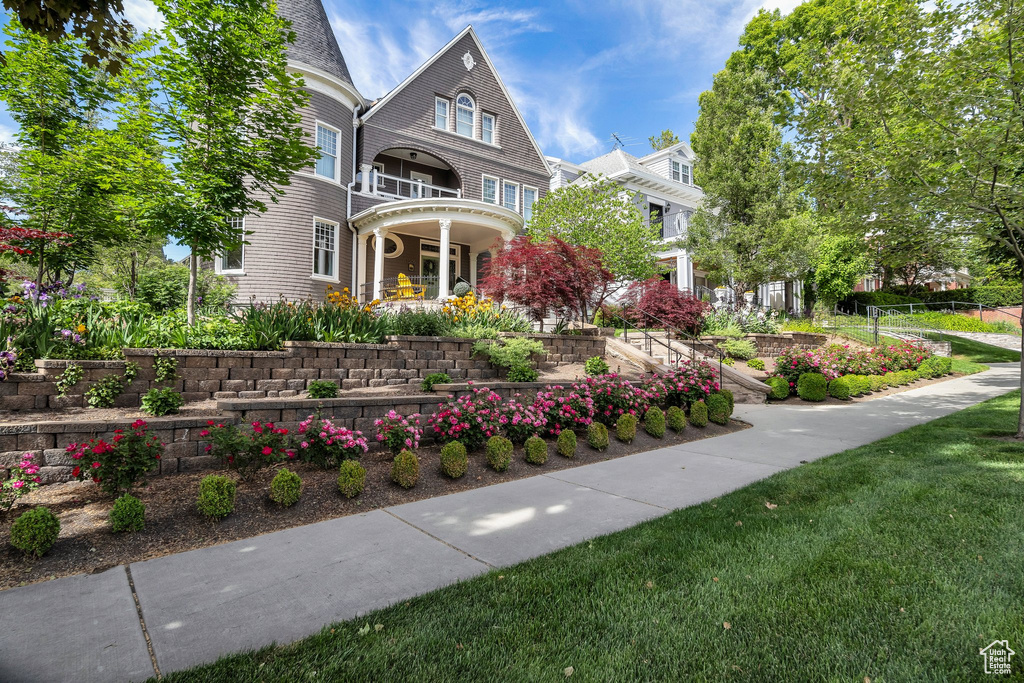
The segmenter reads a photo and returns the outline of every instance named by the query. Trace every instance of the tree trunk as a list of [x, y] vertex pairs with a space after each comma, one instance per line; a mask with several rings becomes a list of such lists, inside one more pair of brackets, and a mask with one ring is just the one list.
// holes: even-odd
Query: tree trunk
[[190, 265], [189, 279], [187, 297], [187, 323], [190, 327], [194, 325], [195, 321], [195, 305], [197, 281], [198, 261], [196, 254], [196, 245], [192, 244], [189, 266]]
[[36, 287], [33, 296], [33, 303], [38, 303], [41, 292], [42, 283], [44, 274], [44, 262], [45, 242], [40, 239], [39, 251], [38, 256], [39, 256], [36, 280]]
[[128, 292], [129, 299], [133, 301], [136, 299], [137, 281], [138, 275], [138, 250], [132, 250], [130, 256], [130, 268]]
[[[1024, 439], [1024, 335], [1021, 336], [1021, 353], [1020, 368], [1021, 372], [1020, 379], [1020, 388], [1021, 392], [1019, 409], [1018, 414], [1018, 427], [1016, 437], [1018, 439]], [[1022, 307], [1021, 321], [1024, 326], [1024, 307]], [[1024, 281], [1022, 281], [1022, 297], [1024, 297]]]

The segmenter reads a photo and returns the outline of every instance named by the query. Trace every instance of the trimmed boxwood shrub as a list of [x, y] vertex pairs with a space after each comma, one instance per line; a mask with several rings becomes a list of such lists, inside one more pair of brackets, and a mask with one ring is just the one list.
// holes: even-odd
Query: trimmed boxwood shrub
[[486, 442], [486, 456], [489, 464], [495, 471], [500, 472], [507, 470], [511, 462], [514, 447], [511, 441], [504, 437], [498, 436], [493, 436]]
[[409, 489], [415, 486], [418, 480], [419, 472], [419, 462], [417, 456], [411, 451], [407, 449], [403, 449], [394, 459], [391, 471], [391, 480], [403, 488]]
[[577, 439], [575, 433], [570, 430], [564, 430], [559, 435], [556, 442], [556, 449], [559, 455], [568, 458], [574, 458], [577, 447]]
[[222, 475], [208, 475], [201, 480], [197, 505], [200, 512], [211, 519], [218, 520], [224, 518], [233, 511], [237, 487], [234, 481]]
[[616, 423], [616, 435], [619, 440], [627, 444], [632, 442], [636, 436], [637, 420], [633, 414], [625, 413], [619, 417]]
[[661, 408], [654, 406], [649, 408], [644, 417], [644, 430], [651, 436], [659, 439], [664, 437], [666, 426], [664, 413]]
[[777, 400], [784, 400], [790, 395], [790, 389], [789, 385], [785, 379], [780, 377], [770, 377], [765, 380], [765, 382], [771, 389], [770, 398]]
[[696, 427], [701, 428], [705, 427], [708, 423], [708, 411], [707, 406], [704, 401], [697, 401], [690, 406], [689, 423]]
[[542, 465], [546, 462], [548, 455], [548, 448], [547, 443], [542, 437], [534, 436], [527, 439], [524, 445], [526, 462], [535, 465]]
[[828, 394], [834, 398], [841, 400], [848, 400], [851, 396], [851, 389], [849, 381], [844, 377], [839, 377], [828, 383]]
[[347, 498], [352, 498], [358, 495], [363, 491], [365, 484], [366, 471], [364, 467], [355, 460], [344, 460], [339, 467], [339, 476], [337, 481], [340, 493]]
[[446, 444], [441, 448], [440, 457], [441, 470], [444, 474], [453, 479], [459, 478], [465, 475], [468, 467], [468, 460], [466, 447], [461, 442], [453, 441]]
[[822, 374], [809, 372], [801, 374], [797, 383], [797, 394], [802, 400], [815, 402], [819, 402], [824, 400], [826, 396], [827, 386], [827, 381]]
[[679, 406], [670, 406], [666, 412], [666, 421], [668, 428], [669, 428], [678, 433], [684, 430], [687, 423], [685, 413]]
[[708, 415], [708, 419], [712, 422], [723, 425], [727, 424], [729, 415], [728, 402], [726, 398], [720, 393], [713, 393], [706, 400]]
[[283, 507], [289, 507], [297, 503], [301, 495], [302, 481], [299, 475], [287, 469], [282, 469], [275, 476], [271, 482], [270, 493], [271, 500]]
[[885, 380], [888, 387], [896, 387], [900, 385], [898, 374], [891, 371], [884, 374], [883, 377]]
[[144, 529], [145, 505], [138, 499], [128, 494], [124, 494], [115, 501], [109, 516], [110, 521], [113, 532], [129, 532], [140, 531]]
[[865, 375], [855, 375], [854, 381], [859, 395], [863, 395], [872, 392], [870, 378]]
[[732, 415], [734, 411], [735, 399], [732, 391], [727, 389], [721, 389], [718, 393], [722, 395], [726, 400], [728, 404], [728, 417]]
[[869, 378], [870, 387], [872, 392], [882, 391], [887, 388], [887, 381], [882, 375], [871, 375]]
[[58, 537], [60, 529], [60, 523], [56, 516], [46, 507], [38, 507], [21, 514], [11, 527], [10, 541], [13, 546], [27, 555], [38, 558], [47, 552], [54, 544]]
[[607, 428], [604, 424], [597, 422], [593, 422], [588, 426], [587, 435], [588, 445], [598, 451], [603, 451], [608, 448], [610, 441]]

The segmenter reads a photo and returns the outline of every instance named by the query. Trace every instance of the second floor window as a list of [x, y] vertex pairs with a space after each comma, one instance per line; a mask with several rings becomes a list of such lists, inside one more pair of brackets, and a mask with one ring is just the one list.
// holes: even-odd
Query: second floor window
[[333, 180], [337, 179], [338, 132], [318, 124], [316, 130], [317, 147], [320, 155], [316, 163], [316, 175]]
[[456, 103], [457, 107], [456, 128], [456, 132], [461, 135], [468, 137], [474, 137], [475, 119], [475, 104], [472, 98], [466, 94], [462, 94], [457, 97]]
[[487, 203], [496, 204], [498, 203], [497, 191], [498, 191], [498, 179], [496, 178], [483, 176], [482, 191], [482, 200]]
[[444, 130], [449, 130], [449, 100], [441, 98], [435, 98], [435, 127]]
[[518, 184], [505, 181], [503, 184], [503, 206], [510, 210], [518, 212]]
[[482, 114], [482, 141], [494, 145], [495, 116], [488, 114]]
[[523, 212], [524, 220], [528, 222], [532, 215], [533, 206], [537, 198], [537, 188], [524, 187], [523, 192]]
[[673, 160], [670, 162], [671, 168], [671, 180], [687, 184], [691, 183], [690, 174], [691, 176], [690, 166], [678, 161]]

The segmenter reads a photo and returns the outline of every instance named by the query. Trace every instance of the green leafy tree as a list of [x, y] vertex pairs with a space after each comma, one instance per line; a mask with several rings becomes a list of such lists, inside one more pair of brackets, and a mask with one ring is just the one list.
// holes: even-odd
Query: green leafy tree
[[[658, 227], [648, 223], [639, 207], [639, 200], [625, 192], [615, 181], [599, 176], [587, 175], [583, 182], [577, 182], [549, 193], [536, 204], [528, 228], [528, 234], [540, 242], [555, 237], [570, 244], [597, 250], [600, 254], [602, 266], [609, 271], [620, 284], [646, 280], [658, 274], [656, 255], [663, 248]], [[613, 292], [612, 287], [601, 301]]]
[[670, 147], [679, 143], [680, 139], [669, 129], [664, 129], [659, 135], [649, 137], [649, 142], [653, 150], [658, 151]]
[[52, 43], [59, 43], [71, 37], [83, 40], [88, 49], [78, 54], [83, 63], [91, 67], [98, 67], [102, 63], [112, 73], [117, 73], [123, 64], [122, 57], [111, 47], [120, 43], [129, 42], [133, 32], [132, 25], [123, 19], [124, 8], [122, 0], [38, 0], [3, 0], [3, 6], [15, 16], [18, 22], [28, 30]]
[[860, 237], [841, 233], [836, 235], [828, 235], [821, 240], [813, 261], [816, 298], [830, 308], [852, 292], [857, 283], [871, 269], [871, 262], [867, 253], [867, 243]]
[[175, 147], [178, 194], [162, 208], [171, 234], [192, 250], [188, 306], [189, 325], [195, 320], [196, 279], [199, 259], [214, 257], [218, 252], [240, 246], [240, 237], [230, 226], [228, 218], [267, 211], [267, 200], [276, 202], [294, 172], [309, 165], [317, 154], [303, 139], [300, 110], [307, 102], [302, 79], [287, 72], [285, 49], [296, 38], [287, 21], [276, 16], [276, 3], [259, 0], [156, 0], [165, 18], [165, 45], [156, 59], [157, 75], [167, 100], [161, 129]]
[[807, 269], [813, 240], [814, 218], [801, 192], [801, 186], [794, 168], [794, 149], [783, 141], [782, 131], [776, 120], [779, 111], [775, 90], [760, 70], [736, 71], [727, 69], [716, 74], [712, 89], [699, 96], [700, 112], [691, 143], [699, 161], [694, 170], [695, 181], [704, 189], [704, 201], [691, 222], [686, 240], [695, 260], [716, 279], [731, 283], [738, 292], [754, 290], [762, 283], [795, 277]]

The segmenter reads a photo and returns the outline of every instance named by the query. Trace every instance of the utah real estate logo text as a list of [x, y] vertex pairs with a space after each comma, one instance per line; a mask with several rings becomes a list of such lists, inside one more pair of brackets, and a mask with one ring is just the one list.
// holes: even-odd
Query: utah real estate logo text
[[1011, 674], [1011, 666], [1010, 659], [1016, 653], [1010, 648], [1007, 640], [997, 640], [980, 650], [980, 654], [984, 659], [984, 674]]

